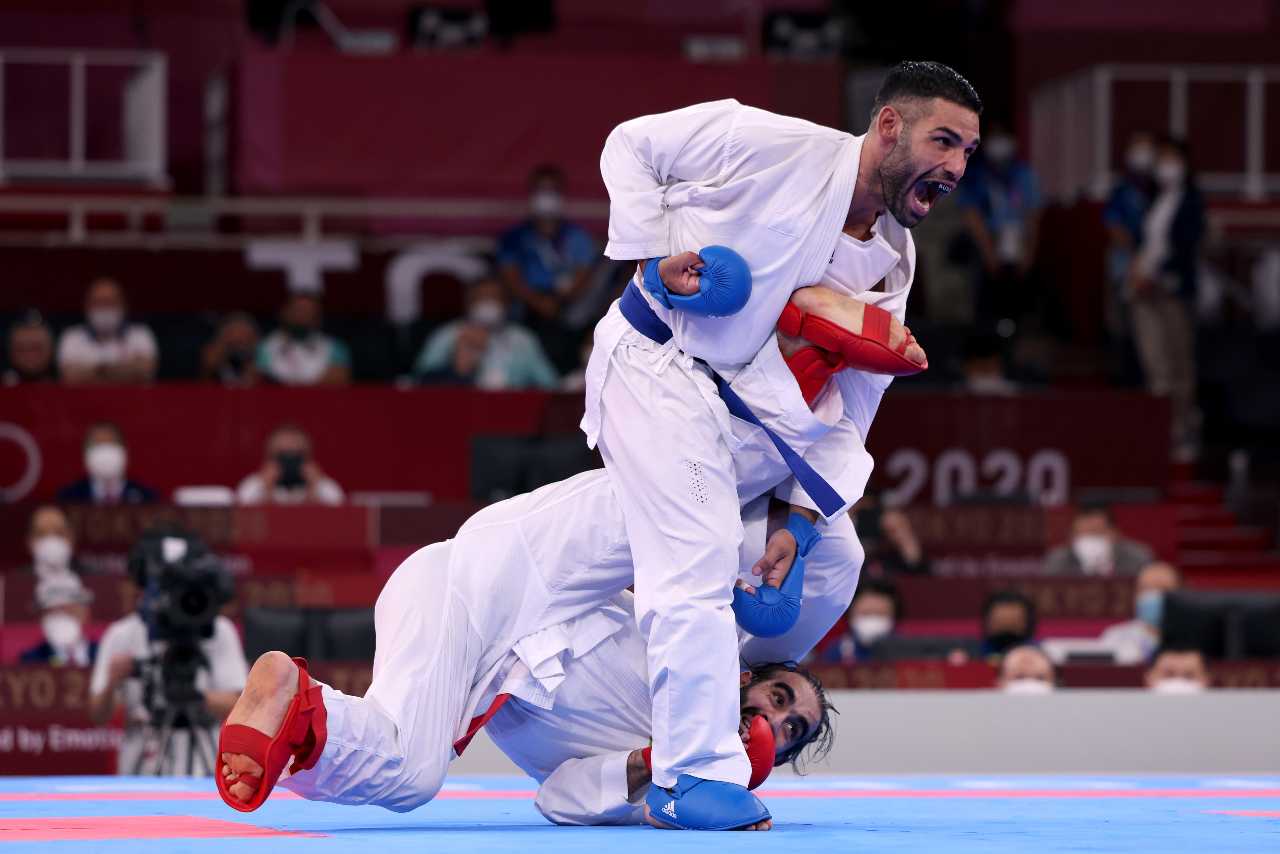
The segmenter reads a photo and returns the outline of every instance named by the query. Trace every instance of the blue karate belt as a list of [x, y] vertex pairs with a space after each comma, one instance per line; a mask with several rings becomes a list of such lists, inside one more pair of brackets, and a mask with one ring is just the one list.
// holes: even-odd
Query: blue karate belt
[[[798, 482], [826, 517], [834, 516], [844, 507], [845, 501], [811, 466], [780, 437], [757, 417], [740, 397], [720, 375], [712, 369], [711, 374], [719, 394], [731, 414], [762, 429], [769, 438]], [[659, 344], [666, 344], [673, 336], [669, 326], [659, 318], [633, 282], [628, 284], [619, 302], [621, 313], [638, 332]]]

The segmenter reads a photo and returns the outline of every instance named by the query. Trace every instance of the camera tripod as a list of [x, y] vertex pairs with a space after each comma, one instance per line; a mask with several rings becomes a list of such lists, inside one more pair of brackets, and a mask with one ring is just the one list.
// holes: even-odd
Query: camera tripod
[[[183, 703], [169, 705], [160, 711], [160, 721], [147, 726], [144, 735], [144, 747], [158, 741], [159, 747], [154, 766], [153, 775], [177, 774], [210, 776], [214, 774], [215, 747], [207, 726], [209, 717], [202, 699]], [[185, 730], [187, 734], [186, 768], [184, 772], [175, 767], [179, 759], [177, 734]], [[147, 752], [144, 748], [136, 757], [130, 773], [139, 774], [147, 757]]]

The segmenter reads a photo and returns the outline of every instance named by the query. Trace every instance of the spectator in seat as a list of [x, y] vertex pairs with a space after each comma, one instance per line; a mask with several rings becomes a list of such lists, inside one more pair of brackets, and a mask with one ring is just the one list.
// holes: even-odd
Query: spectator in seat
[[1156, 693], [1169, 694], [1186, 694], [1201, 693], [1209, 688], [1210, 682], [1204, 657], [1200, 650], [1194, 648], [1166, 647], [1159, 651], [1145, 677], [1146, 687]]
[[467, 317], [438, 328], [426, 341], [415, 365], [415, 374], [420, 382], [428, 384], [461, 384], [487, 390], [540, 388], [551, 389], [558, 385], [559, 378], [535, 336], [526, 329], [508, 320], [502, 285], [495, 279], [482, 279], [471, 286], [468, 292]]
[[1046, 556], [1044, 568], [1045, 575], [1066, 576], [1134, 577], [1154, 559], [1151, 549], [1142, 543], [1122, 537], [1116, 528], [1110, 510], [1104, 506], [1081, 506], [1073, 517], [1070, 542], [1054, 549]]
[[1117, 665], [1133, 665], [1147, 662], [1161, 643], [1161, 628], [1165, 593], [1180, 588], [1182, 580], [1179, 570], [1168, 562], [1156, 561], [1145, 566], [1136, 578], [1134, 600], [1136, 618], [1107, 628], [1100, 637], [1100, 642], [1110, 649]]
[[890, 578], [900, 575], [927, 575], [930, 571], [930, 564], [908, 516], [901, 509], [885, 508], [878, 493], [868, 493], [857, 505], [852, 512], [858, 534], [866, 553], [862, 574], [874, 578]]
[[584, 229], [564, 218], [565, 175], [558, 167], [543, 164], [530, 174], [530, 218], [501, 235], [496, 257], [502, 279], [516, 303], [513, 316], [535, 332], [559, 372], [572, 370], [577, 354], [582, 331], [571, 328], [567, 314], [574, 304], [588, 297], [592, 283], [591, 273], [600, 256], [595, 241]]
[[0, 379], [0, 384], [7, 386], [51, 381], [55, 380], [53, 334], [39, 313], [33, 310], [24, 314], [10, 326], [7, 338], [7, 365]]
[[1000, 660], [997, 679], [997, 688], [1005, 693], [1016, 694], [1042, 694], [1051, 693], [1056, 688], [1056, 673], [1052, 662], [1042, 649], [1032, 644], [1023, 644], [1010, 649]]
[[1196, 375], [1193, 316], [1197, 297], [1200, 250], [1206, 226], [1205, 204], [1192, 169], [1188, 149], [1182, 141], [1166, 137], [1158, 147], [1154, 173], [1158, 192], [1144, 216], [1141, 245], [1130, 264], [1127, 281], [1135, 340], [1147, 386], [1152, 394], [1169, 397], [1172, 410], [1172, 440], [1175, 458], [1189, 462], [1197, 453], [1201, 415], [1196, 405]]
[[31, 571], [38, 581], [56, 578], [66, 575], [79, 575], [80, 571], [74, 560], [74, 535], [67, 516], [58, 506], [44, 505], [35, 509], [29, 520], [27, 545], [32, 558]]
[[267, 439], [263, 464], [260, 470], [245, 477], [237, 488], [237, 501], [242, 504], [312, 504], [341, 505], [344, 500], [343, 490], [332, 478], [328, 477], [313, 459], [310, 436], [301, 428], [292, 424], [285, 424], [276, 428]]
[[901, 599], [896, 587], [888, 581], [873, 579], [864, 579], [859, 585], [847, 615], [847, 628], [837, 639], [827, 645], [819, 656], [819, 660], [825, 663], [844, 664], [875, 660], [882, 642], [892, 636], [894, 627], [901, 613]]
[[92, 664], [97, 652], [97, 644], [85, 637], [85, 627], [89, 618], [89, 605], [94, 598], [74, 573], [64, 572], [60, 576], [42, 579], [36, 586], [36, 606], [40, 613], [44, 641], [20, 654], [21, 664], [88, 667]]
[[984, 603], [982, 614], [982, 631], [981, 654], [988, 658], [1002, 656], [1015, 647], [1033, 642], [1037, 620], [1035, 607], [1031, 600], [1023, 594], [1016, 591], [1006, 590], [991, 594]]
[[156, 490], [127, 478], [128, 452], [122, 432], [116, 424], [104, 421], [93, 424], [86, 433], [84, 443], [84, 462], [87, 476], [64, 487], [58, 492], [57, 499], [59, 504], [93, 504], [98, 505], [155, 503], [158, 499]]
[[273, 382], [286, 385], [345, 385], [350, 381], [351, 359], [347, 344], [322, 332], [322, 305], [319, 296], [297, 293], [290, 296], [281, 311], [279, 328], [262, 340], [257, 349], [256, 368], [262, 376]]
[[980, 158], [976, 158], [959, 189], [959, 203], [981, 263], [974, 290], [974, 316], [992, 321], [1019, 320], [1035, 290], [1030, 279], [1038, 248], [1041, 213], [1041, 200], [1037, 178], [1029, 164], [1018, 156], [1016, 139], [1007, 126], [994, 121], [987, 131]]
[[258, 379], [256, 356], [259, 344], [259, 330], [253, 318], [246, 313], [236, 312], [224, 319], [213, 340], [206, 345], [202, 353], [202, 377], [230, 387], [242, 387], [254, 385]]
[[147, 326], [128, 321], [126, 300], [118, 282], [110, 278], [99, 278], [91, 284], [85, 299], [85, 323], [68, 328], [59, 339], [57, 362], [63, 382], [70, 384], [120, 384], [145, 383], [154, 379], [158, 358], [158, 348], [153, 334]]

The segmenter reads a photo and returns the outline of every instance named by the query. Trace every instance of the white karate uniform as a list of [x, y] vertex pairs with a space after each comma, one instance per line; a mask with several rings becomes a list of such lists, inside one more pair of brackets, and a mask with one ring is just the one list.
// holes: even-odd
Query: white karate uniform
[[[729, 318], [709, 318], [666, 309], [642, 289], [643, 296], [674, 334], [666, 345], [657, 345], [630, 327], [616, 304], [596, 328], [594, 349], [586, 372], [586, 410], [582, 425], [590, 446], [598, 445], [618, 491], [635, 563], [636, 614], [646, 645], [653, 706], [654, 783], [670, 787], [680, 773], [745, 785], [751, 771], [736, 731], [738, 719], [733, 616], [729, 607], [736, 552], [743, 538], [736, 492], [731, 416], [715, 391], [711, 368], [730, 378], [768, 339], [793, 290], [823, 280], [843, 247], [851, 291], [861, 294], [885, 278], [884, 301], [905, 300], [915, 261], [909, 234], [889, 217], [877, 222], [873, 242], [841, 241], [841, 231], [853, 194], [862, 139], [795, 119], [772, 114], [727, 100], [628, 121], [609, 134], [600, 166], [611, 199], [608, 256], [618, 260], [645, 259], [723, 243], [742, 254], [753, 272], [752, 293], [744, 309]], [[861, 444], [867, 432], [846, 418], [814, 445], [811, 464], [851, 503], [863, 490], [871, 462]], [[814, 507], [802, 490], [790, 483], [779, 493], [794, 503]], [[855, 383], [836, 383], [842, 394], [867, 391]], [[874, 410], [841, 401], [869, 422]]]
[[[326, 746], [315, 767], [280, 782], [306, 798], [343, 803], [375, 803], [401, 812], [430, 801], [443, 782], [454, 744], [500, 692], [540, 708], [551, 708], [568, 662], [582, 656], [620, 627], [616, 612], [599, 607], [632, 583], [634, 575], [622, 508], [608, 473], [599, 469], [490, 506], [468, 520], [454, 539], [418, 550], [391, 575], [375, 606], [376, 649], [371, 686], [363, 699], [322, 688], [328, 716]], [[812, 413], [793, 384], [780, 395], [758, 385], [768, 366], [782, 359], [772, 341], [732, 384], [744, 399], [765, 412], [778, 430], [801, 450], [826, 432], [819, 413], [840, 417], [839, 395]], [[763, 483], [776, 482], [786, 468], [760, 430], [734, 419], [735, 460], [745, 473]], [[754, 557], [743, 557], [747, 571], [764, 546], [764, 511], [752, 511]], [[819, 565], [813, 572], [849, 576], [843, 557], [834, 553], [825, 570]]]

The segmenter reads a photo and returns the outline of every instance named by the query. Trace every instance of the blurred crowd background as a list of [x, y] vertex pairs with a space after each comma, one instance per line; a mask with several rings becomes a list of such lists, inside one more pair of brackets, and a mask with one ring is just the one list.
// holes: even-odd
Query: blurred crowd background
[[96, 3], [6, 0], [0, 18], [0, 666], [22, 687], [0, 710], [0, 724], [82, 727], [51, 771], [129, 770], [149, 749], [137, 733], [157, 724], [178, 638], [203, 651], [188, 679], [212, 720], [231, 707], [253, 655], [275, 647], [313, 658], [318, 676], [359, 693], [373, 653], [371, 606], [385, 576], [416, 546], [445, 537], [476, 507], [598, 465], [576, 428], [592, 328], [634, 270], [602, 257], [608, 208], [596, 161], [607, 130], [632, 116], [725, 97], [861, 133], [884, 68], [905, 58], [939, 59], [969, 76], [986, 101], [981, 146], [957, 192], [914, 231], [919, 260], [908, 316], [932, 368], [892, 385], [868, 441], [878, 469], [854, 517], [868, 556], [854, 603], [811, 657], [831, 688], [987, 688], [1032, 694], [1082, 686], [1179, 692], [1280, 685], [1280, 59], [1280, 3], [1241, 0], [1206, 18], [1197, 5], [978, 0], [897, 5], [790, 0], [672, 2], [332, 0]]

